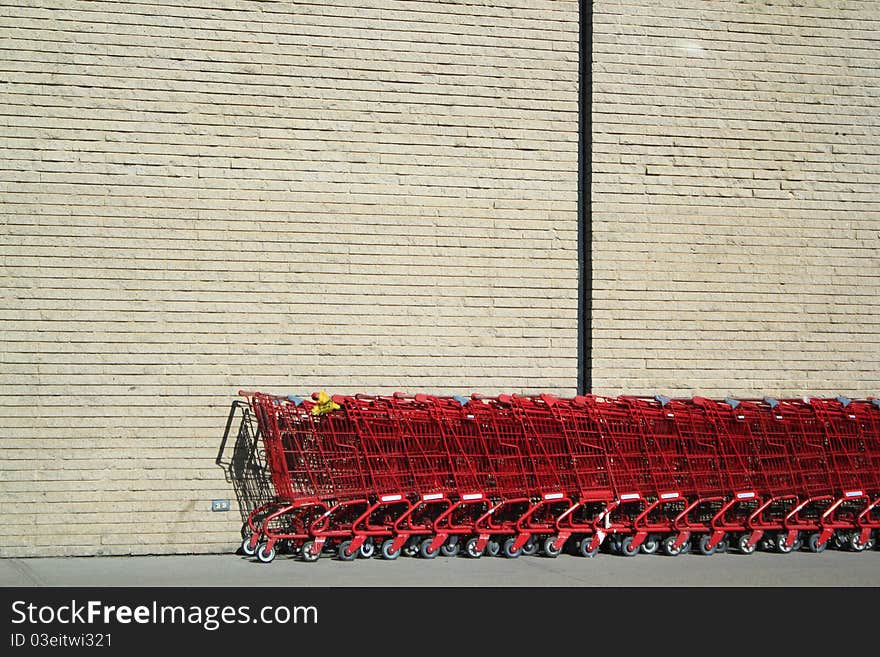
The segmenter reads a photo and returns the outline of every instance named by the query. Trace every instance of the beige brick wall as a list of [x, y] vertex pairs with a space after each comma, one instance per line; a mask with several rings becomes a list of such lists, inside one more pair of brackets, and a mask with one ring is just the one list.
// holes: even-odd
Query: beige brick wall
[[519, 0], [488, 2], [341, 0], [290, 3], [241, 0], [145, 0], [141, 2], [0, 1], [0, 316], [0, 434], [3, 451], [0, 472], [0, 556], [229, 550], [238, 539], [238, 513], [210, 513], [210, 499], [234, 497], [214, 461], [229, 405], [240, 387], [282, 392], [425, 391], [575, 390], [577, 349], [577, 2]]
[[593, 383], [597, 392], [654, 392], [720, 395], [880, 394], [880, 318], [877, 291], [880, 280], [880, 53], [880, 4], [872, 1], [777, 2], [698, 0], [594, 1], [593, 90]]
[[[176, 0], [133, 2], [0, 0], [0, 492], [1, 556], [228, 551], [236, 542], [239, 514], [210, 513], [210, 499], [234, 497], [214, 460], [230, 403], [239, 387], [303, 393], [313, 391], [574, 391], [577, 371], [577, 3], [556, 1]], [[781, 3], [686, 0], [614, 2], [593, 2], [593, 382], [595, 391], [725, 395], [878, 394], [878, 215], [880, 116], [877, 33], [880, 11], [872, 2]]]

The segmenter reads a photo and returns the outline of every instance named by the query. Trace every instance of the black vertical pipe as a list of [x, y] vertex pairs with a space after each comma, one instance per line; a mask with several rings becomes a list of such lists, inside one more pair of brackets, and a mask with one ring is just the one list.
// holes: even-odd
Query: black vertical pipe
[[578, 392], [583, 395], [592, 391], [592, 250], [591, 179], [592, 145], [591, 141], [592, 119], [592, 0], [579, 0], [578, 133], [578, 322]]

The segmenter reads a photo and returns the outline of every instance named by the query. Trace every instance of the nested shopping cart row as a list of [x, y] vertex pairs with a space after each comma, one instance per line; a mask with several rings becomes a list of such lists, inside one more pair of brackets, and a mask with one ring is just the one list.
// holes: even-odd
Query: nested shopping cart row
[[389, 560], [402, 554], [480, 556], [485, 553], [515, 557], [540, 551], [551, 558], [565, 550], [591, 557], [601, 549], [629, 556], [660, 551], [673, 556], [694, 549], [706, 555], [732, 547], [748, 555], [760, 547], [786, 553], [803, 546], [817, 552], [832, 544], [860, 551], [873, 547], [880, 529], [880, 401], [837, 399], [774, 400], [728, 400], [582, 396], [562, 399], [551, 395], [478, 397], [336, 395], [330, 411], [314, 400], [244, 392], [259, 430], [276, 498], [251, 512], [243, 552], [271, 562], [279, 544], [308, 562], [328, 553], [346, 561], [379, 553]]

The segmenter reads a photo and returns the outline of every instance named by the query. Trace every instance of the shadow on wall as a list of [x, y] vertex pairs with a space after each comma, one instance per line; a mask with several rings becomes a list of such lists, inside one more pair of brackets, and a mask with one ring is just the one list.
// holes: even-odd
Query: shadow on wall
[[[237, 400], [232, 402], [226, 426], [215, 463], [224, 469], [226, 480], [233, 486], [242, 520], [242, 539], [250, 535], [247, 523], [247, 518], [251, 511], [273, 499], [273, 493], [267, 473], [266, 462], [258, 427], [247, 403]], [[224, 462], [224, 456], [227, 451], [230, 435], [233, 430], [237, 431], [229, 460]]]

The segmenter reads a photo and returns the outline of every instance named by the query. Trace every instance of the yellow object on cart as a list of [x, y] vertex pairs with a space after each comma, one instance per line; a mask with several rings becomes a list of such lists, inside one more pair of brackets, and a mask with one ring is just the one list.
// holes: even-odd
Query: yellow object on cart
[[311, 410], [312, 415], [320, 415], [328, 413], [341, 408], [339, 404], [335, 403], [330, 396], [324, 391], [319, 391], [316, 403]]

